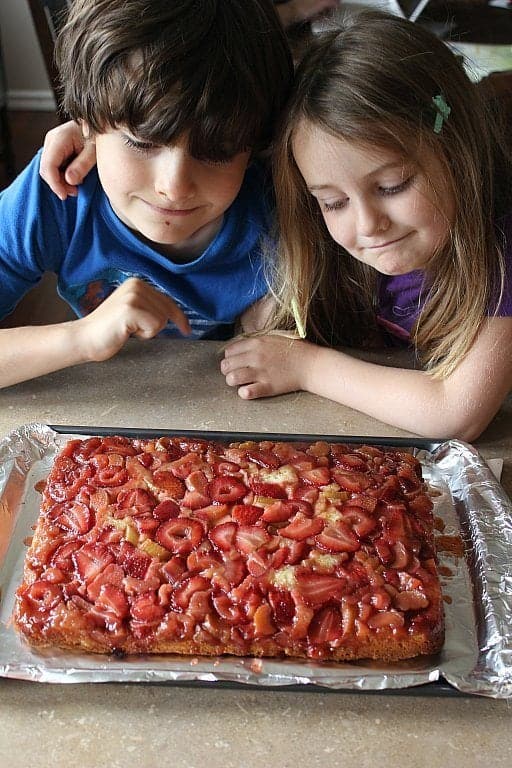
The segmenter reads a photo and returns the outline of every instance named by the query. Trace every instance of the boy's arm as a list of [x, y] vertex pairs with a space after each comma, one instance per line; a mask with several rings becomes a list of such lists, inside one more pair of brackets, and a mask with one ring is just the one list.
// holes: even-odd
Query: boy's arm
[[68, 195], [77, 196], [77, 185], [81, 184], [85, 177], [94, 166], [96, 162], [95, 143], [90, 141], [84, 141], [80, 127], [73, 120], [50, 130], [45, 137], [40, 165], [40, 175], [50, 188], [61, 200], [65, 200]]
[[0, 330], [0, 387], [8, 386], [80, 363], [107, 360], [118, 352], [130, 336], [146, 339], [152, 338], [160, 332], [171, 319], [185, 336], [191, 332], [187, 318], [171, 299], [137, 278], [131, 278], [114, 291], [94, 312], [80, 319], [54, 325], [25, 327]]
[[239, 340], [228, 345], [220, 367], [228, 385], [238, 387], [240, 396], [246, 399], [273, 395], [302, 389], [326, 397], [410, 432], [436, 438], [455, 437], [473, 441], [488, 425], [512, 386], [512, 318], [488, 318], [469, 352], [450, 377], [439, 380], [424, 371], [387, 367], [357, 359], [345, 353], [299, 341], [273, 336]]

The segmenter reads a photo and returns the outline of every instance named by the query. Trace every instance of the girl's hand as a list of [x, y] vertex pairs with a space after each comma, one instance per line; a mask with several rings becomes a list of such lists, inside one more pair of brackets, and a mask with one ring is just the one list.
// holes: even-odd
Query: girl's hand
[[307, 388], [307, 371], [317, 348], [305, 341], [275, 334], [266, 336], [234, 340], [227, 346], [220, 367], [228, 385], [238, 387], [238, 395], [244, 399], [253, 399], [261, 397], [267, 397]]
[[72, 120], [49, 131], [46, 135], [43, 146], [40, 167], [40, 175], [53, 191], [61, 200], [65, 200], [68, 195], [77, 196], [77, 187], [96, 163], [95, 143], [84, 140], [80, 127]]
[[143, 339], [150, 339], [157, 335], [167, 324], [170, 319], [184, 335], [189, 335], [191, 331], [188, 319], [173, 300], [138, 278], [130, 278], [120, 286], [99, 306], [90, 314], [76, 321], [77, 342], [82, 352], [83, 359], [89, 361], [101, 361], [109, 359], [121, 349], [129, 337], [134, 336]]

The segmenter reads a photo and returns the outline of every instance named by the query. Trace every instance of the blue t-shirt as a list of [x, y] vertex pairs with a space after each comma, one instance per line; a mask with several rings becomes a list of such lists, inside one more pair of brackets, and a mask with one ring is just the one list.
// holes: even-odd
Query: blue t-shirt
[[[427, 292], [424, 288], [424, 271], [417, 270], [406, 274], [394, 276], [378, 275], [378, 302], [377, 317], [379, 325], [385, 329], [393, 339], [403, 343], [409, 342], [412, 329], [415, 324], [424, 305]], [[512, 316], [512, 213], [500, 223], [499, 229], [503, 234], [504, 239], [505, 281], [503, 293], [496, 315], [500, 317]], [[494, 314], [496, 303], [488, 308], [489, 315]]]
[[[58, 275], [58, 291], [79, 317], [88, 314], [118, 286], [131, 276], [141, 278], [174, 300], [187, 315], [195, 338], [227, 338], [232, 334], [235, 321], [245, 310], [268, 291], [263, 271], [262, 249], [272, 247], [264, 241], [269, 237], [272, 218], [272, 207], [267, 176], [258, 165], [252, 165], [247, 171], [239, 194], [224, 215], [223, 224], [214, 239], [201, 255], [189, 263], [175, 263], [138, 238], [115, 214], [102, 188], [95, 169], [90, 172], [79, 189], [78, 197], [60, 201], [39, 176], [40, 152], [9, 187], [0, 193], [0, 319], [9, 314], [27, 291], [37, 283], [46, 270]], [[182, 334], [170, 322], [163, 334], [178, 337]]]

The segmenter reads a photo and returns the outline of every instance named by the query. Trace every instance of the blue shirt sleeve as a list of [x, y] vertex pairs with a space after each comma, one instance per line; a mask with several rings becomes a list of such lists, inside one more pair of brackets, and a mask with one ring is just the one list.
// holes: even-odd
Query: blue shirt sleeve
[[9, 187], [0, 193], [0, 317], [4, 317], [12, 311], [26, 292], [37, 283], [45, 271], [58, 271], [67, 247], [68, 231], [67, 210], [75, 205], [73, 201], [63, 204], [51, 191], [39, 175], [40, 153], [38, 153], [31, 162]]

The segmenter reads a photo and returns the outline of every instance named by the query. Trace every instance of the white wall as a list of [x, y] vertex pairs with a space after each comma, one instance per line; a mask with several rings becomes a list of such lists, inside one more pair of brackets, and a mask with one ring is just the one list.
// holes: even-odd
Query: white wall
[[55, 108], [53, 96], [46, 73], [43, 59], [33, 25], [27, 0], [0, 0], [0, 33], [7, 84], [7, 100], [9, 109], [53, 110]]

